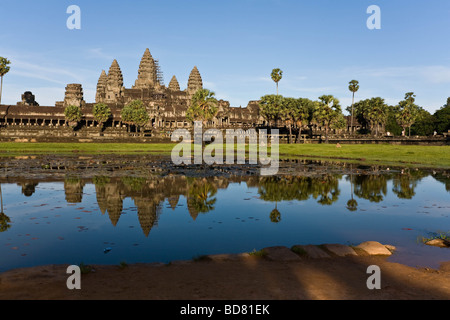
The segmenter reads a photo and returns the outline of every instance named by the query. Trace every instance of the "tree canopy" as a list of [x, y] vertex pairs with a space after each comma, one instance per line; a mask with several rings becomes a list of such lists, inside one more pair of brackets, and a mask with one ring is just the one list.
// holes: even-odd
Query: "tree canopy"
[[217, 115], [218, 109], [218, 102], [216, 98], [214, 92], [207, 89], [198, 89], [193, 96], [189, 107], [186, 113], [186, 118], [192, 122], [197, 121], [201, 121], [205, 124], [213, 119]]
[[278, 84], [281, 80], [282, 79], [283, 71], [281, 69], [277, 68], [276, 68], [272, 70], [271, 75], [271, 79], [276, 83], [277, 91], [277, 96], [278, 94]]
[[122, 109], [121, 113], [121, 117], [123, 122], [130, 125], [134, 125], [139, 128], [145, 126], [148, 122], [150, 118], [146, 108], [141, 100], [133, 100]]
[[70, 123], [75, 123], [73, 124], [80, 122], [82, 118], [82, 112], [80, 107], [72, 105], [70, 105], [65, 108], [64, 112], [66, 120], [67, 121]]
[[98, 103], [93, 106], [93, 114], [95, 121], [97, 121], [100, 125], [101, 127], [111, 116], [111, 109], [106, 104], [102, 103]]

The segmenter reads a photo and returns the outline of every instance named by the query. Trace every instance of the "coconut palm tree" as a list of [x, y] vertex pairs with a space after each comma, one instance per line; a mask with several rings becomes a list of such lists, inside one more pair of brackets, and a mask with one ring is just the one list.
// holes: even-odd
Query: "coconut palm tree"
[[278, 68], [276, 68], [272, 70], [271, 76], [272, 80], [276, 83], [277, 91], [277, 97], [278, 95], [278, 84], [280, 80], [281, 82], [283, 71]]
[[11, 63], [10, 61], [3, 57], [0, 57], [0, 76], [1, 80], [0, 87], [0, 103], [1, 105], [2, 90], [3, 80], [3, 76], [7, 73], [9, 72], [10, 68], [8, 65]]
[[349, 89], [352, 93], [352, 99], [351, 116], [351, 131], [353, 134], [353, 123], [354, 111], [353, 113], [354, 99], [355, 94], [359, 89], [359, 83], [357, 80], [353, 80], [349, 82]]

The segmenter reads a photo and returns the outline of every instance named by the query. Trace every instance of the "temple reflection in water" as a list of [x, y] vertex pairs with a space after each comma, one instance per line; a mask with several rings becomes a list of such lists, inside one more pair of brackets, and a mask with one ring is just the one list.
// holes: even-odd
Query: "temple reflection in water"
[[[103, 215], [108, 215], [112, 225], [117, 225], [124, 210], [124, 199], [131, 198], [134, 202], [141, 229], [147, 237], [151, 230], [158, 222], [164, 203], [174, 210], [179, 204], [181, 196], [185, 199], [188, 211], [194, 221], [200, 214], [204, 214], [214, 210], [216, 202], [216, 196], [219, 189], [227, 189], [230, 183], [246, 183], [248, 188], [257, 188], [260, 200], [274, 203], [274, 210], [268, 214], [272, 222], [279, 222], [282, 215], [277, 208], [278, 203], [284, 201], [304, 201], [312, 199], [321, 205], [328, 206], [337, 202], [341, 195], [341, 188], [343, 183], [351, 189], [351, 199], [347, 199], [347, 210], [352, 211], [358, 210], [358, 200], [363, 199], [377, 203], [382, 202], [390, 191], [400, 199], [413, 199], [417, 185], [422, 179], [430, 176], [444, 185], [445, 189], [450, 193], [450, 177], [448, 172], [432, 172], [413, 169], [407, 169], [388, 173], [358, 173], [358, 169], [351, 174], [346, 175], [328, 174], [309, 176], [280, 176], [266, 177], [250, 176], [194, 178], [175, 175], [161, 177], [157, 176], [143, 177], [115, 177], [97, 176], [92, 179], [86, 179], [68, 175], [64, 180], [65, 200], [69, 203], [82, 203], [84, 187], [89, 184], [94, 184], [98, 207]], [[22, 187], [22, 192], [26, 197], [31, 197], [40, 181], [24, 180], [20, 182], [14, 181]]]

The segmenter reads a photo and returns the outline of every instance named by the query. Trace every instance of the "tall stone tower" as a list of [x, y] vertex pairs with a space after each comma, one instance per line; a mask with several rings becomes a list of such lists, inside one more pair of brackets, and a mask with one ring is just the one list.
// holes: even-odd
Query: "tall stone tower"
[[134, 84], [133, 89], [138, 89], [155, 88], [159, 84], [157, 76], [157, 69], [155, 61], [150, 53], [149, 49], [147, 48], [141, 60], [138, 72], [138, 77]]
[[110, 103], [114, 103], [119, 102], [123, 95], [124, 88], [123, 85], [123, 76], [119, 65], [117, 61], [118, 60], [114, 60], [109, 70], [107, 77], [105, 93], [105, 102]]
[[97, 85], [96, 95], [95, 99], [96, 103], [100, 103], [105, 101], [105, 92], [107, 84], [108, 77], [104, 69], [102, 72], [99, 78]]
[[80, 84], [68, 84], [65, 89], [65, 96], [63, 104], [64, 107], [71, 106], [71, 105], [79, 107], [83, 107], [85, 104], [85, 102], [83, 98], [83, 92], [82, 85]]
[[180, 87], [177, 79], [176, 76], [173, 76], [169, 84], [168, 89], [172, 91], [180, 91]]
[[187, 90], [187, 94], [190, 96], [194, 95], [196, 91], [203, 88], [203, 84], [201, 76], [196, 66], [195, 65], [191, 72], [188, 81]]

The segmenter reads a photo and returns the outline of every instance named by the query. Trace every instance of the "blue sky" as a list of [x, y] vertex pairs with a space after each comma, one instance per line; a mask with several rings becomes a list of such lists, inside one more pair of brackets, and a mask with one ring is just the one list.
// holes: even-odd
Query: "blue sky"
[[[117, 59], [124, 75], [124, 85], [128, 88], [134, 84], [140, 60], [146, 48], [158, 59], [167, 85], [173, 75], [177, 75], [181, 88], [185, 90], [190, 70], [197, 65], [206, 87], [216, 92], [218, 98], [230, 101], [232, 106], [246, 106], [249, 100], [258, 100], [262, 95], [276, 93], [276, 88], [270, 77], [272, 68], [281, 68], [284, 73], [279, 85], [280, 95], [315, 99], [324, 94], [331, 94], [339, 98], [344, 108], [352, 103], [347, 83], [353, 79], [359, 80], [361, 88], [356, 96], [357, 100], [380, 96], [392, 105], [403, 99], [406, 92], [415, 91], [417, 103], [431, 112], [440, 108], [450, 95], [450, 1], [446, 0], [369, 0], [238, 0], [218, 1], [214, 0], [116, 1], [53, 0], [47, 1], [1, 0], [0, 41], [0, 55], [12, 60], [11, 70], [4, 78], [2, 104], [16, 104], [24, 91], [31, 90], [41, 105], [53, 105], [64, 98], [64, 88], [69, 83], [82, 83], [86, 102], [94, 102], [96, 84], [102, 69], [108, 70], [113, 59]], [[65, 12], [69, 5], [78, 5], [81, 10], [81, 30], [69, 30], [65, 24], [70, 15]], [[378, 5], [381, 10], [381, 30], [369, 30], [365, 24], [370, 15], [366, 12], [369, 5]]]

